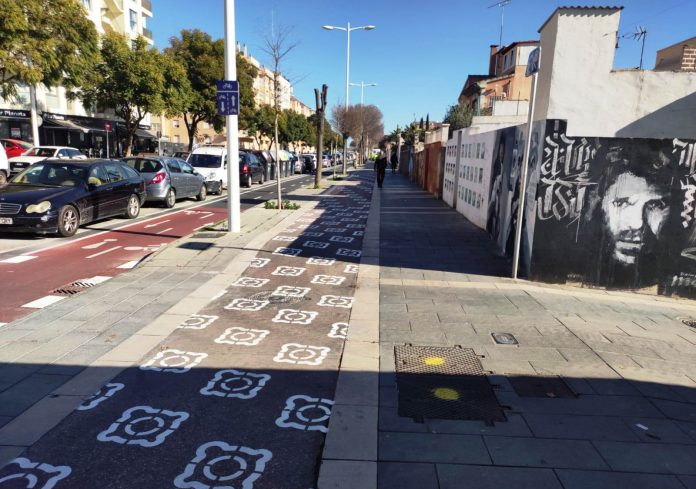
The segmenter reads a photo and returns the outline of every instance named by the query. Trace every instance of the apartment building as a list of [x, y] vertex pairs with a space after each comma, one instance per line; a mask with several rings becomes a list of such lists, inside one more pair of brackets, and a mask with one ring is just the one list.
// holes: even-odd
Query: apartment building
[[[110, 154], [116, 154], [123, 150], [119, 145], [117, 136], [120, 124], [112, 114], [99, 112], [93, 107], [84, 107], [79, 100], [68, 100], [64, 87], [52, 87], [40, 86], [36, 88], [37, 109], [39, 116], [39, 143], [44, 144], [71, 145], [88, 153], [91, 149], [93, 154], [105, 154], [107, 123], [110, 130]], [[134, 39], [141, 34], [152, 45], [152, 33], [147, 27], [147, 22], [153, 15], [151, 0], [81, 0], [85, 13], [95, 25], [99, 35], [114, 32], [128, 36]], [[0, 100], [0, 138], [14, 138], [33, 142], [30, 120], [30, 91], [28, 86], [18, 86], [18, 97], [13, 100]], [[136, 147], [151, 147], [155, 138], [154, 134], [148, 130], [150, 122], [148, 116], [137, 133]]]

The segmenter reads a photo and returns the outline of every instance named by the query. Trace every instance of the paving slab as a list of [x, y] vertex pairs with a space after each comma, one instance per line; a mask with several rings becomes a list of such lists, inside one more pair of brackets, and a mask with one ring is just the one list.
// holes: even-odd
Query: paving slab
[[614, 472], [602, 471], [585, 471], [562, 469], [557, 469], [556, 473], [563, 485], [564, 489], [614, 489], [618, 487], [629, 487], [633, 489], [684, 489], [677, 476], [666, 475], [644, 474]]
[[437, 464], [437, 472], [440, 489], [459, 489], [463, 487], [470, 489], [497, 489], [509, 487], [519, 489], [562, 489], [563, 487], [552, 470], [548, 469], [497, 467], [473, 466]]

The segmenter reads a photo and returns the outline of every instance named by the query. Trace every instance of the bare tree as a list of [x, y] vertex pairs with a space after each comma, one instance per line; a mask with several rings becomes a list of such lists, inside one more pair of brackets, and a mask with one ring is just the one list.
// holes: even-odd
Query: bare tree
[[347, 107], [340, 105], [332, 107], [332, 122], [345, 137], [349, 136], [353, 139], [360, 154], [363, 155], [367, 146], [370, 141], [378, 141], [382, 138], [384, 131], [382, 120], [383, 115], [379, 109], [373, 105], [363, 105], [359, 104]]
[[277, 195], [278, 205], [279, 212], [282, 208], [281, 178], [280, 175], [280, 162], [278, 124], [281, 111], [280, 101], [283, 94], [280, 82], [282, 76], [281, 69], [281, 64], [296, 47], [298, 46], [299, 42], [291, 40], [292, 27], [278, 26], [263, 35], [263, 42], [262, 51], [270, 57], [272, 62], [273, 80], [273, 106], [275, 114], [274, 123], [274, 138], [276, 165]]

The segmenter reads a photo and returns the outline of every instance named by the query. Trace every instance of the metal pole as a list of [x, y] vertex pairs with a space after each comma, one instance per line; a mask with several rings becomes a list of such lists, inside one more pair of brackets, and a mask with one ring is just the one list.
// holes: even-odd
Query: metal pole
[[[522, 228], [526, 199], [527, 174], [529, 159], [529, 154], [531, 147], [533, 116], [536, 98], [538, 70], [534, 75], [532, 95], [527, 124], [527, 131], [520, 185], [520, 193], [518, 207], [513, 257], [512, 279], [517, 279], [521, 241]], [[539, 56], [539, 66], [541, 63], [541, 48], [539, 47], [540, 51]]]
[[[227, 154], [227, 182], [228, 192], [227, 199], [228, 221], [227, 232], [240, 232], [240, 201], [239, 166], [238, 115], [226, 116]], [[225, 80], [237, 80], [236, 68], [235, 27], [235, 19], [234, 0], [225, 0]]]
[[109, 131], [106, 131], [106, 159], [109, 159]]
[[30, 84], [29, 88], [30, 92], [31, 114], [32, 137], [34, 146], [39, 146], [40, 144], [39, 138], [38, 119], [38, 115], [36, 95], [36, 88], [34, 84]]
[[[349, 107], [349, 79], [350, 57], [350, 22], [348, 22], [346, 31], [347, 33], [347, 43], [346, 66], [346, 87], [345, 91], [346, 95], [346, 115]], [[347, 171], [347, 138], [344, 132], [343, 147], [343, 153], [342, 172], [344, 175]]]

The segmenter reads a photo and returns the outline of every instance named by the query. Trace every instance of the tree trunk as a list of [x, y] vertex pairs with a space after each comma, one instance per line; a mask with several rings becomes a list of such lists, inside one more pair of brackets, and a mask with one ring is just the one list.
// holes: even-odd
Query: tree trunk
[[134, 137], [135, 129], [126, 125], [125, 142], [125, 152], [124, 157], [128, 157], [132, 156], [132, 146]]
[[276, 168], [276, 170], [278, 210], [282, 210], [281, 180], [281, 175], [280, 171], [281, 167], [281, 157], [279, 152], [278, 141], [278, 129], [279, 115], [277, 109], [276, 111], [274, 123], [275, 141]]

